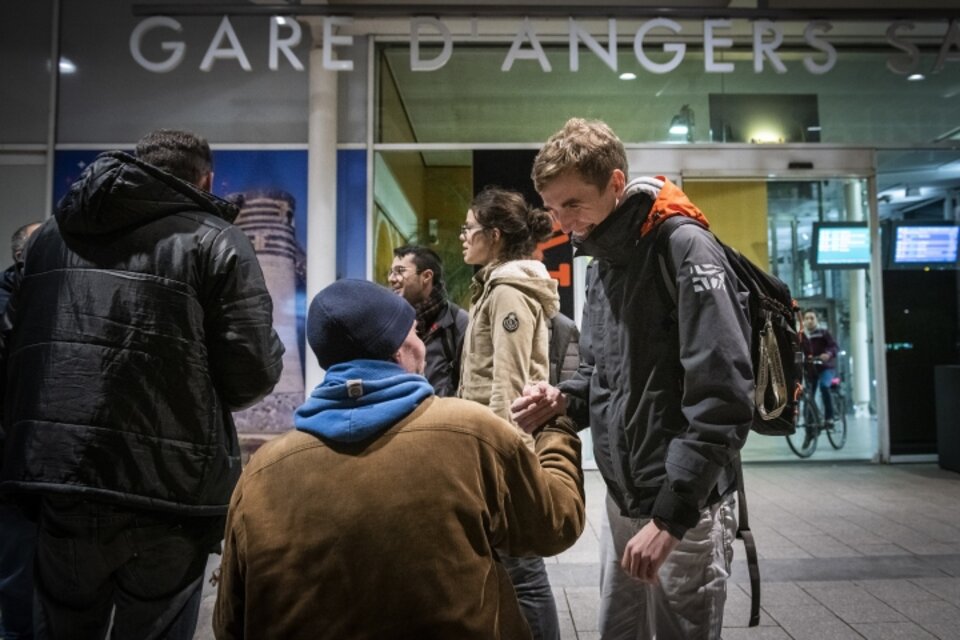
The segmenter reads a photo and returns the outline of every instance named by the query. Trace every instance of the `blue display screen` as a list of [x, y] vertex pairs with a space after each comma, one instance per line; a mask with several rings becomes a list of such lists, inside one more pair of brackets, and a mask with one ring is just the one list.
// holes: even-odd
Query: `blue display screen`
[[869, 228], [865, 224], [838, 224], [834, 225], [820, 224], [816, 226], [815, 235], [815, 265], [819, 267], [865, 267], [869, 266], [871, 255]]
[[895, 264], [949, 264], [956, 263], [958, 256], [958, 239], [960, 239], [960, 227], [953, 225], [898, 225], [894, 239], [894, 253], [893, 260]]

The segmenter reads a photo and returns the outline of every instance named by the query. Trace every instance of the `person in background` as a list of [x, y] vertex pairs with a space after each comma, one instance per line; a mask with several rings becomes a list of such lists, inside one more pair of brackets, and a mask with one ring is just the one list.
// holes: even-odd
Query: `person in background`
[[681, 225], [669, 238], [668, 254], [676, 277], [676, 308], [660, 292], [663, 277], [656, 250], [656, 224], [670, 215], [687, 215], [706, 225], [706, 219], [680, 189], [663, 178], [637, 178], [628, 182], [627, 156], [622, 142], [605, 123], [572, 118], [544, 144], [534, 161], [532, 176], [536, 189], [564, 232], [572, 234], [578, 255], [592, 255], [581, 327], [581, 365], [574, 376], [556, 388], [544, 383], [529, 386], [513, 407], [514, 420], [526, 430], [569, 409], [577, 423], [591, 426], [597, 464], [607, 486], [606, 520], [601, 529], [601, 598], [598, 628], [603, 639], [719, 639], [735, 532], [733, 505], [739, 452], [746, 438], [753, 415], [753, 375], [749, 350], [750, 328], [746, 307], [747, 292], [732, 271], [719, 244], [702, 225]]
[[254, 249], [242, 231], [231, 223], [239, 210], [211, 193], [213, 159], [208, 143], [193, 133], [160, 129], [138, 141], [135, 157], [120, 151], [102, 153], [73, 184], [54, 215], [35, 232], [25, 256], [21, 279], [9, 304], [3, 333], [5, 384], [0, 489], [32, 502], [40, 514], [35, 564], [35, 633], [42, 638], [103, 638], [112, 623], [112, 637], [134, 640], [150, 638], [193, 639], [208, 555], [219, 547], [230, 494], [240, 474], [240, 451], [231, 413], [257, 402], [272, 390], [281, 374], [283, 346], [272, 326], [272, 305]]
[[549, 319], [548, 327], [549, 331], [549, 350], [550, 372], [548, 380], [551, 385], [557, 385], [573, 376], [579, 365], [579, 346], [580, 332], [575, 322], [559, 311]]
[[[471, 286], [470, 320], [464, 347], [459, 397], [486, 405], [502, 418], [509, 420], [511, 403], [521, 395], [526, 384], [550, 378], [548, 323], [560, 308], [556, 281], [551, 279], [543, 263], [530, 258], [537, 243], [550, 236], [553, 224], [545, 210], [531, 210], [520, 193], [489, 186], [480, 192], [471, 203], [460, 235], [465, 263], [482, 267], [474, 276]], [[559, 625], [556, 605], [542, 557], [518, 557], [504, 553], [501, 559], [511, 578], [525, 616], [536, 639], [559, 640]], [[533, 440], [525, 435], [526, 444], [533, 449]]]
[[[801, 345], [807, 360], [805, 368], [807, 384], [814, 385], [819, 390], [824, 409], [824, 419], [826, 423], [831, 423], [836, 419], [830, 391], [833, 380], [836, 376], [836, 366], [839, 349], [838, 344], [828, 330], [820, 326], [817, 313], [813, 310], [806, 310], [803, 315], [804, 331], [802, 337]], [[807, 437], [815, 437], [815, 434], [808, 432]]]
[[[33, 638], [33, 559], [37, 534], [36, 523], [27, 517], [16, 504], [7, 504], [0, 495], [0, 636], [7, 640], [27, 640]], [[15, 285], [15, 281], [22, 266], [24, 250], [29, 239], [42, 223], [32, 222], [17, 229], [11, 237], [11, 255], [14, 263], [0, 275], [0, 314], [4, 312]]]
[[31, 222], [18, 228], [11, 236], [11, 253], [13, 262], [0, 276], [0, 315], [5, 310], [8, 301], [13, 292], [16, 276], [22, 266], [23, 256], [27, 243], [34, 232], [41, 226], [42, 222]]
[[439, 256], [429, 248], [415, 245], [405, 245], [394, 249], [394, 257], [388, 277], [388, 283], [397, 294], [401, 295], [415, 308], [417, 316], [417, 334], [426, 346], [425, 376], [433, 386], [436, 395], [443, 397], [456, 395], [459, 383], [463, 339], [469, 319], [467, 312], [448, 299], [444, 281], [442, 264]]
[[[556, 314], [548, 319], [549, 343], [549, 360], [550, 366], [549, 383], [554, 386], [572, 377], [579, 365], [579, 345], [580, 333], [575, 321], [558, 310]], [[532, 253], [533, 259], [543, 262], [544, 258], [543, 252], [538, 246]]]
[[438, 398], [423, 376], [425, 348], [417, 334], [415, 309], [381, 285], [361, 280], [338, 280], [320, 291], [310, 304], [306, 326], [307, 340], [326, 376], [292, 418], [295, 428], [261, 447], [246, 466], [231, 501], [213, 625], [217, 639], [272, 638], [313, 640], [446, 638], [459, 640], [522, 639], [530, 637], [508, 577], [496, 560], [496, 548], [516, 554], [556, 554], [574, 544], [586, 522], [579, 441], [570, 420], [557, 420], [535, 434], [536, 454], [527, 449], [514, 427], [478, 404], [455, 398]]

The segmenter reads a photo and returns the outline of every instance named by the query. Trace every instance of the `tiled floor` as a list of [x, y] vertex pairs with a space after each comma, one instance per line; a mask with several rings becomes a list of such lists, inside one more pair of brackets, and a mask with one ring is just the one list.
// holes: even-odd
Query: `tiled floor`
[[[738, 542], [725, 615], [724, 640], [836, 639], [919, 640], [960, 638], [960, 474], [941, 470], [934, 465], [878, 465], [858, 463], [796, 462], [746, 465], [745, 470], [751, 521], [759, 552], [763, 594], [760, 627], [748, 628], [749, 588], [742, 544]], [[575, 547], [547, 562], [560, 609], [563, 640], [598, 640], [596, 620], [598, 572], [598, 535], [604, 488], [598, 472], [587, 472], [587, 528]], [[215, 595], [207, 586], [197, 638], [210, 639], [209, 621]]]

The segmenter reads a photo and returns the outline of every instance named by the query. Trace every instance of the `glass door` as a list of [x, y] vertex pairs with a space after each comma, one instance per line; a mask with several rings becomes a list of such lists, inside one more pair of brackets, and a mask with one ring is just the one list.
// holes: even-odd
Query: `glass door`
[[[757, 180], [688, 178], [683, 180], [684, 191], [705, 212], [716, 235], [789, 285], [806, 321], [815, 318], [817, 330], [829, 332], [840, 348], [831, 382], [838, 385], [844, 415], [835, 416], [836, 430], [845, 424], [847, 438], [827, 438], [828, 433], [805, 429], [802, 434], [818, 438], [812, 460], [872, 460], [879, 451], [871, 326], [872, 312], [869, 294], [870, 243], [867, 180], [859, 178], [834, 177], [802, 180], [798, 178]], [[750, 436], [742, 456], [747, 462], [796, 459], [785, 438]], [[815, 393], [815, 402], [822, 402]]]
[[[886, 375], [883, 347], [881, 252], [875, 191], [875, 159], [872, 150], [808, 145], [638, 146], [627, 147], [632, 176], [663, 175], [678, 183], [707, 216], [716, 235], [786, 283], [802, 309], [815, 312], [819, 326], [832, 334], [841, 349], [835, 373], [846, 405], [847, 437], [841, 449], [835, 449], [825, 433], [819, 435], [817, 450], [810, 460], [874, 460], [887, 458]], [[799, 460], [784, 438], [751, 435], [743, 452], [744, 461]]]

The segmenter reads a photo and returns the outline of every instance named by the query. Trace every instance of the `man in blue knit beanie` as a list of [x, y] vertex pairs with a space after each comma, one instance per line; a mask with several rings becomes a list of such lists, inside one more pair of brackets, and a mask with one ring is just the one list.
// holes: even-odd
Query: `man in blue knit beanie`
[[246, 466], [231, 501], [213, 626], [219, 639], [276, 637], [288, 639], [397, 638], [532, 638], [507, 575], [497, 559], [494, 547], [514, 554], [554, 555], [573, 545], [584, 527], [583, 483], [579, 441], [571, 423], [562, 418], [536, 433], [536, 455], [526, 448], [515, 428], [482, 405], [460, 399], [437, 397], [422, 374], [425, 349], [415, 330], [415, 311], [403, 298], [378, 285], [361, 280], [340, 280], [323, 289], [309, 304], [306, 337], [326, 375], [294, 415], [294, 429], [263, 446]]

